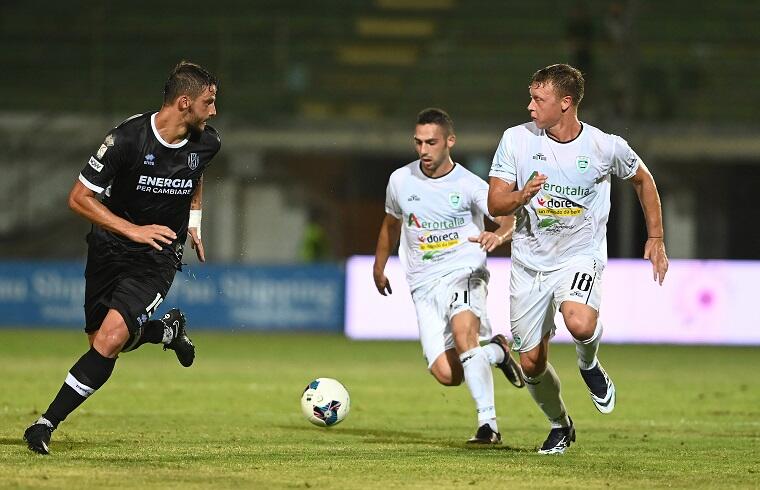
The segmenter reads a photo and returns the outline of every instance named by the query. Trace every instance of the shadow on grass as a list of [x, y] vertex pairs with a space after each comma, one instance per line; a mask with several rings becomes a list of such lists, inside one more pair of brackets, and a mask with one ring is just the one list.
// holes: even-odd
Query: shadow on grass
[[[470, 451], [492, 450], [525, 453], [532, 453], [534, 449], [523, 448], [506, 445], [488, 445], [468, 444], [463, 441], [457, 442], [442, 438], [426, 436], [418, 432], [409, 432], [392, 430], [336, 428], [335, 433], [345, 434], [355, 436], [359, 436], [363, 438], [365, 443], [372, 444], [423, 444]], [[294, 426], [279, 426], [279, 428], [293, 430]], [[313, 428], [306, 427], [297, 430], [313, 431]]]
[[[88, 441], [79, 441], [67, 439], [57, 441], [54, 439], [51, 444], [51, 454], [56, 453], [65, 453], [69, 451], [77, 450], [82, 448], [93, 447], [94, 444]], [[22, 437], [15, 438], [3, 437], [0, 440], [0, 446], [17, 446], [26, 450], [28, 450], [27, 444]], [[31, 454], [35, 454], [33, 451], [27, 451]]]
[[22, 437], [18, 437], [10, 438], [6, 437], [4, 438], [0, 438], [0, 446], [6, 445], [9, 446], [16, 446], [14, 445], [22, 446], [26, 447], [26, 442], [23, 441]]

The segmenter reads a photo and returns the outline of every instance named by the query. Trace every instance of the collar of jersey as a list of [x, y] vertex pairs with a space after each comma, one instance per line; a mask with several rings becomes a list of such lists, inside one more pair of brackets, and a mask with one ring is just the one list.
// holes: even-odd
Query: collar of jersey
[[452, 174], [456, 167], [457, 167], [457, 163], [452, 161], [453, 165], [452, 169], [451, 169], [446, 173], [440, 176], [436, 177], [431, 177], [426, 174], [425, 173], [422, 169], [422, 164], [421, 160], [417, 160], [418, 164], [417, 167], [419, 171], [422, 175], [424, 177], [431, 180], [436, 180], [444, 178]]
[[155, 119], [157, 112], [152, 114], [150, 119], [151, 123], [151, 127], [155, 137], [163, 146], [170, 148], [178, 148], [184, 146], [188, 142], [187, 138], [179, 142], [180, 143], [171, 144], [165, 141], [160, 135], [156, 127], [155, 123]]
[[581, 128], [578, 134], [573, 139], [566, 141], [560, 141], [551, 136], [546, 130], [542, 130], [544, 131], [544, 135], [550, 140], [556, 143], [561, 144], [567, 144], [577, 140], [581, 135], [584, 129], [584, 124], [580, 121], [581, 127]]

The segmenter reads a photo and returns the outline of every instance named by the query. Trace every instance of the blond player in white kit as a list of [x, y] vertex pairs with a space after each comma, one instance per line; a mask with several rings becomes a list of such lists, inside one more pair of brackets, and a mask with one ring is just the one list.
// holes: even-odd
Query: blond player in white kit
[[503, 335], [495, 335], [488, 344], [481, 346], [480, 339], [488, 339], [492, 334], [486, 311], [487, 283], [490, 276], [486, 268], [486, 253], [510, 240], [514, 224], [513, 217], [490, 218], [500, 226], [494, 233], [484, 230], [484, 216], [488, 216], [487, 206], [488, 184], [450, 158], [450, 151], [456, 141], [450, 116], [440, 109], [430, 108], [419, 113], [414, 136], [414, 144], [420, 158], [394, 171], [389, 180], [386, 193], [385, 216], [379, 235], [373, 271], [375, 285], [382, 295], [391, 294], [391, 285], [384, 272], [388, 258], [400, 239], [399, 257], [404, 267], [416, 310], [421, 342], [430, 373], [443, 385], [454, 386], [466, 383], [476, 404], [478, 423], [477, 434], [466, 442], [477, 444], [501, 444], [501, 438], [496, 421], [493, 380], [491, 364], [498, 366], [514, 386], [524, 386], [519, 367], [509, 354], [509, 345]]
[[644, 213], [648, 235], [643, 256], [652, 262], [654, 279], [661, 284], [668, 269], [660, 200], [653, 177], [639, 157], [622, 138], [604, 132], [578, 120], [577, 110], [584, 93], [584, 80], [580, 71], [568, 65], [556, 63], [533, 74], [529, 89], [531, 100], [528, 108], [532, 121], [509, 129], [503, 135], [491, 166], [488, 207], [493, 216], [516, 214], [517, 222], [513, 237], [510, 291], [510, 317], [515, 349], [520, 352], [520, 361], [529, 392], [551, 423], [551, 432], [538, 452], [544, 454], [563, 453], [575, 439], [575, 430], [560, 394], [560, 382], [548, 359], [548, 343], [554, 332], [554, 315], [558, 308], [575, 342], [579, 368], [596, 408], [604, 414], [614, 410], [616, 398], [614, 385], [596, 357], [602, 330], [598, 315], [601, 301], [602, 275], [607, 260], [606, 228], [610, 207], [611, 175], [627, 180], [634, 186]]

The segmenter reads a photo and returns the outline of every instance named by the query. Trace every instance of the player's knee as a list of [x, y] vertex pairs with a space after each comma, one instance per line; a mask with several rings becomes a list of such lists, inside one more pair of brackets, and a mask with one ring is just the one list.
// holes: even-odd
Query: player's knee
[[546, 369], [547, 364], [546, 359], [537, 358], [533, 358], [525, 356], [521, 356], [520, 363], [523, 372], [525, 376], [531, 377], [536, 377], [541, 375]]
[[449, 373], [444, 375], [438, 374], [432, 374], [440, 384], [446, 386], [460, 386], [463, 380], [462, 378], [456, 378], [453, 373]]
[[442, 369], [440, 366], [434, 366], [430, 371], [431, 375], [441, 384], [445, 386], [456, 386], [460, 385], [463, 381], [463, 373], [459, 373], [447, 367]]
[[596, 328], [596, 320], [595, 316], [588, 314], [581, 314], [574, 312], [570, 312], [564, 315], [564, 320], [568, 330], [570, 332], [574, 339], [581, 341], [587, 340], [593, 336]]
[[104, 323], [98, 331], [93, 342], [93, 347], [102, 355], [106, 357], [115, 357], [122, 349], [130, 337], [130, 334], [125, 324], [121, 323]]
[[571, 324], [566, 323], [568, 330], [575, 340], [584, 341], [590, 339], [594, 335], [595, 327], [595, 322], [587, 321], [575, 318], [571, 322]]

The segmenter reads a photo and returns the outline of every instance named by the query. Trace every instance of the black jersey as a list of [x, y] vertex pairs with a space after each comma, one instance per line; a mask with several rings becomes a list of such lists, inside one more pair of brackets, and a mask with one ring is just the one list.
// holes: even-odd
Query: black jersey
[[[191, 200], [204, 171], [221, 146], [220, 138], [216, 130], [207, 125], [201, 134], [192, 135], [177, 144], [169, 144], [161, 138], [155, 126], [155, 113], [145, 113], [128, 119], [112, 130], [81, 172], [78, 179], [90, 190], [103, 194], [102, 202], [114, 214], [137, 225], [157, 224], [167, 226], [177, 234], [177, 239], [171, 248], [176, 252], [181, 250], [187, 236], [188, 220]], [[122, 236], [112, 233], [97, 226], [93, 226], [92, 238], [98, 243], [109, 242], [131, 252], [147, 252], [154, 249], [148, 245], [134, 243]]]

